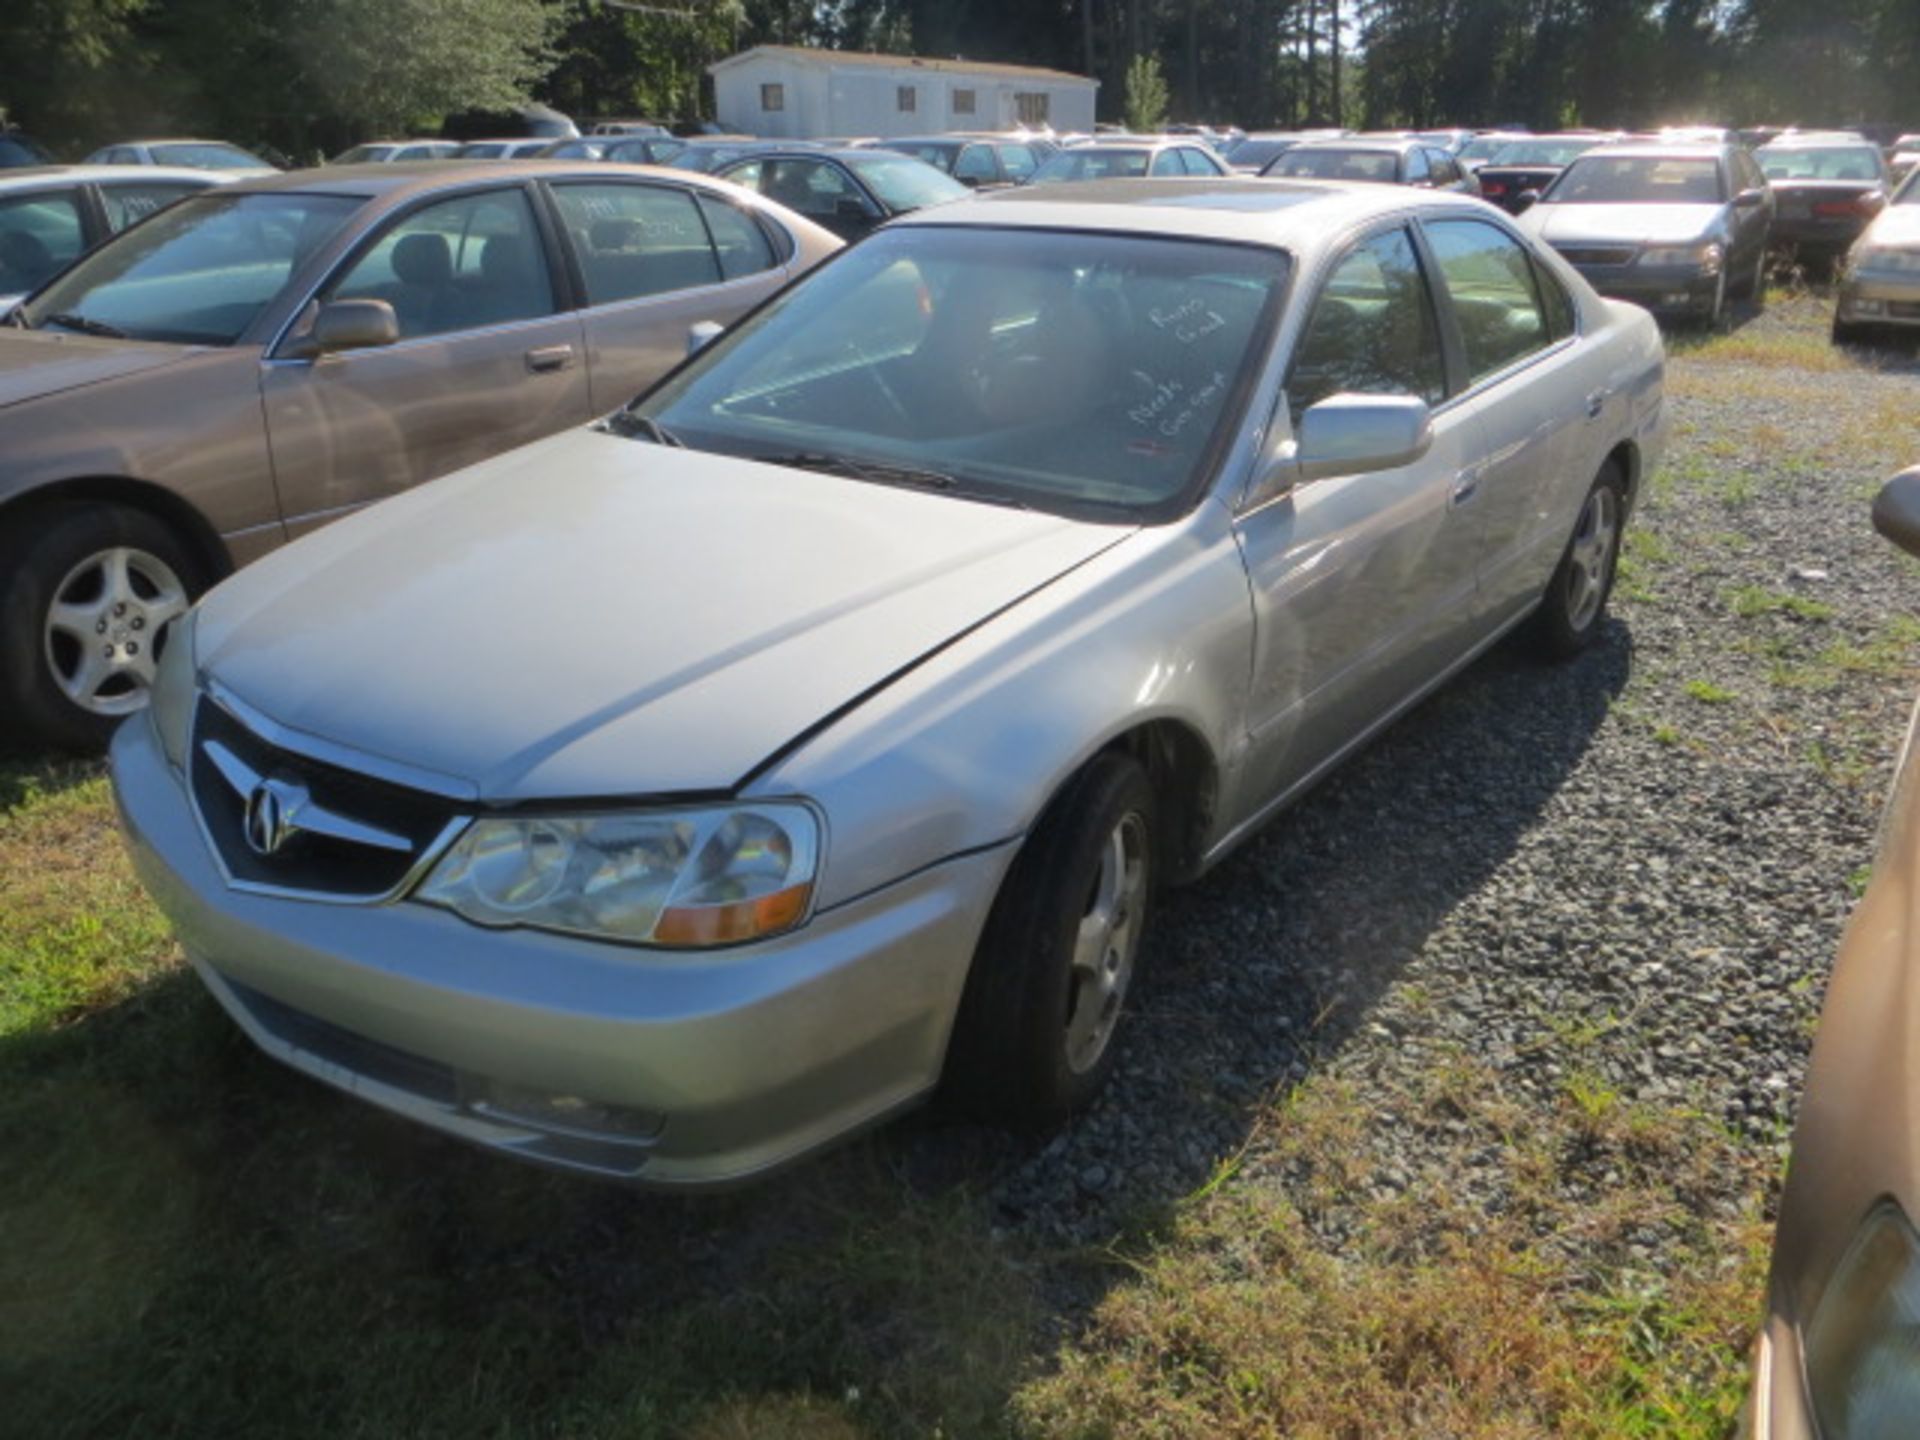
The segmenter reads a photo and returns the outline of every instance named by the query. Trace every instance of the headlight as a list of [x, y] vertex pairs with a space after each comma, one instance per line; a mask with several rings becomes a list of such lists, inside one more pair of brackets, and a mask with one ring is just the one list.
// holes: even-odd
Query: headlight
[[195, 608], [171, 620], [163, 632], [164, 641], [149, 698], [149, 716], [164, 755], [176, 770], [183, 770], [195, 696], [195, 633], [199, 611]]
[[1920, 249], [1906, 250], [1883, 247], [1872, 247], [1855, 252], [1851, 259], [1851, 267], [1856, 270], [1899, 273], [1920, 273]]
[[1899, 1440], [1914, 1433], [1915, 1416], [1920, 1416], [1920, 1239], [1898, 1207], [1890, 1203], [1873, 1210], [1837, 1268], [1805, 1333], [1805, 1368], [1810, 1397], [1822, 1434], [1832, 1440]]
[[820, 846], [819, 823], [808, 807], [787, 801], [711, 808], [535, 817], [490, 817], [475, 821], [437, 865], [413, 898], [446, 907], [477, 923], [497, 927], [526, 926], [638, 944], [678, 947], [714, 946], [763, 938], [793, 929], [808, 917]]
[[1717, 274], [1724, 258], [1724, 249], [1717, 243], [1697, 243], [1683, 246], [1654, 246], [1644, 249], [1638, 257], [1638, 263], [1650, 266], [1698, 268], [1708, 275]]

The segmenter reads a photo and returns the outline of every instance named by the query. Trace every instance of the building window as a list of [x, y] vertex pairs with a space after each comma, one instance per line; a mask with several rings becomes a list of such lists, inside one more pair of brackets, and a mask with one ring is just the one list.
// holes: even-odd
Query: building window
[[957, 115], [973, 115], [975, 111], [975, 91], [968, 89], [963, 90], [957, 89], [952, 92], [952, 112]]
[[1036, 126], [1048, 124], [1050, 96], [1046, 93], [1016, 93], [1015, 97], [1017, 117], [1021, 125]]
[[899, 111], [903, 113], [914, 113], [917, 108], [917, 93], [914, 87], [910, 85], [897, 86], [897, 106]]
[[763, 111], [782, 111], [784, 107], [784, 88], [782, 83], [763, 83], [760, 88], [761, 107]]

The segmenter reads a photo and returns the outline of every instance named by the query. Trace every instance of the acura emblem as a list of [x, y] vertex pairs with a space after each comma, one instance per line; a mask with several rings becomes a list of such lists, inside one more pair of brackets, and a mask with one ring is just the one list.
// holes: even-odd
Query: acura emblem
[[244, 814], [244, 835], [249, 846], [257, 855], [270, 856], [278, 852], [301, 828], [296, 822], [299, 813], [309, 800], [307, 788], [297, 782], [276, 777], [263, 780], [251, 790], [246, 799]]

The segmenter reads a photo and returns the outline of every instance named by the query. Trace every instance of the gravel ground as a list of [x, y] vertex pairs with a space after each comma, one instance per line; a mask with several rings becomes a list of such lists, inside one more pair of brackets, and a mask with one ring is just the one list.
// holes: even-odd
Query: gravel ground
[[[1676, 342], [1670, 373], [1676, 425], [1665, 471], [1642, 495], [1631, 553], [1604, 642], [1569, 666], [1545, 667], [1506, 645], [1416, 712], [1219, 871], [1164, 901], [1116, 1081], [1093, 1113], [1036, 1152], [988, 1156], [999, 1222], [1027, 1239], [1093, 1243], [1203, 1184], [1227, 1156], [1247, 1175], [1290, 1183], [1250, 1116], [1309, 1076], [1342, 1078], [1371, 1117], [1364, 1140], [1374, 1168], [1359, 1204], [1437, 1176], [1498, 1211], [1502, 1170], [1472, 1125], [1451, 1137], [1395, 1115], [1398, 1103], [1441, 1058], [1469, 1056], [1508, 1100], [1546, 1110], [1575, 1082], [1639, 1103], [1718, 1115], [1748, 1151], [1782, 1155], [1826, 972], [1872, 846], [1881, 795], [1910, 698], [1911, 633], [1898, 629], [1920, 591], [1916, 569], [1870, 531], [1866, 504], [1879, 479], [1920, 453], [1898, 454], [1919, 366], [1886, 357], [1837, 374], [1807, 374], [1775, 353], [1731, 361], [1720, 352], [1824, 338], [1825, 307], [1805, 297], [1755, 318], [1729, 342]], [[909, 1167], [943, 1167], [968, 1148], [950, 1127], [910, 1127], [903, 1144]], [[1751, 1203], [1748, 1177], [1729, 1175], [1718, 1205]], [[1651, 1259], [1660, 1241], [1650, 1232], [1635, 1243]]]

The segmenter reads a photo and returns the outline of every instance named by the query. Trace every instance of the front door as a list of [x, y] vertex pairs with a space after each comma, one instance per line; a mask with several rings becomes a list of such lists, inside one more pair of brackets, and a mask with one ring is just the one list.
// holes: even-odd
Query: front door
[[1434, 405], [1432, 447], [1422, 459], [1400, 469], [1315, 480], [1240, 517], [1235, 527], [1252, 583], [1256, 622], [1255, 667], [1249, 710], [1249, 813], [1312, 779], [1384, 717], [1444, 672], [1470, 642], [1477, 556], [1473, 520], [1456, 505], [1456, 490], [1481, 460], [1480, 430], [1470, 407], [1448, 404], [1445, 368], [1431, 286], [1406, 229], [1395, 226], [1358, 242], [1329, 274], [1295, 350], [1285, 389], [1295, 431], [1306, 408], [1336, 393], [1416, 395]]
[[401, 325], [398, 344], [308, 359], [270, 358], [264, 364], [263, 394], [278, 493], [290, 537], [357, 507], [584, 421], [591, 416], [581, 320], [576, 313], [558, 311], [552, 266], [525, 190], [516, 186], [437, 201], [400, 217], [347, 259], [321, 292], [320, 299], [382, 299], [392, 305]]

